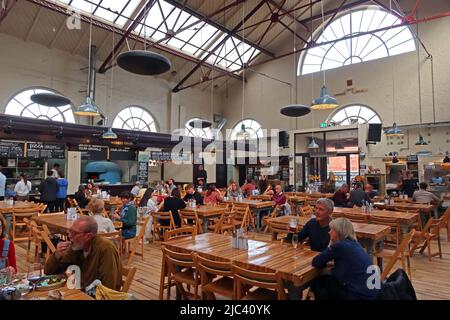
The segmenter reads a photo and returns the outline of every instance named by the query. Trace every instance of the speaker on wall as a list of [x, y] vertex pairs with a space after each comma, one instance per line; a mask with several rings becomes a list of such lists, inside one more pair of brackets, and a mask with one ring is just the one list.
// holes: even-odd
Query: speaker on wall
[[279, 147], [289, 147], [289, 133], [286, 131], [280, 131], [279, 134]]
[[376, 142], [380, 142], [381, 140], [382, 128], [382, 124], [369, 124], [368, 136], [367, 141]]

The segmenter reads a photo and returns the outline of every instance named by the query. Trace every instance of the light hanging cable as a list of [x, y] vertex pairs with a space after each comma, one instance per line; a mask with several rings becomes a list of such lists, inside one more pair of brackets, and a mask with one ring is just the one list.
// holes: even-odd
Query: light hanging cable
[[[422, 108], [421, 87], [421, 81], [420, 60], [420, 56], [419, 35], [419, 26], [417, 23], [416, 28], [417, 52], [417, 57], [418, 77], [418, 87], [419, 107], [419, 120], [420, 118], [419, 127], [419, 132], [418, 141], [414, 144], [417, 146], [427, 146], [428, 144], [424, 139], [422, 135], [421, 129], [422, 121]], [[416, 20], [417, 18], [417, 10], [416, 12]]]
[[[298, 104], [298, 78], [296, 65], [297, 59], [297, 53], [296, 55], [297, 50], [296, 45], [297, 29], [297, 25], [294, 20], [294, 50], [295, 54], [293, 55], [294, 63], [294, 72], [295, 82], [294, 80], [295, 86], [295, 101], [296, 102], [292, 103], [292, 93], [291, 96], [291, 104], [288, 105], [280, 109], [280, 113], [286, 116], [295, 117], [295, 126], [297, 130], [297, 118], [308, 114], [311, 112], [311, 108], [304, 105]], [[291, 93], [292, 91], [292, 84], [291, 86]]]
[[[89, 32], [89, 57], [88, 78], [88, 82], [86, 98], [84, 103], [78, 107], [74, 113], [79, 116], [100, 116], [100, 112], [98, 107], [95, 103], [92, 91], [92, 63], [93, 65], [92, 58], [92, 30], [93, 18], [91, 13]], [[91, 2], [91, 12], [93, 12], [93, 5]]]
[[[314, 99], [312, 102], [311, 109], [316, 110], [324, 110], [337, 108], [338, 106], [337, 100], [333, 97], [329, 95], [328, 89], [326, 85], [325, 69], [324, 69], [322, 65], [323, 77], [323, 85], [321, 89], [321, 93], [319, 98]], [[324, 14], [323, 0], [321, 2], [322, 25], [322, 34], [321, 32], [322, 36], [324, 32], [324, 27], [325, 23]]]

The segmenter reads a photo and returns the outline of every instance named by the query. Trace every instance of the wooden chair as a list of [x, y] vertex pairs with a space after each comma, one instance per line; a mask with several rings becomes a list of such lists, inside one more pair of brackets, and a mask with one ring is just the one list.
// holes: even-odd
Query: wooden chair
[[56, 248], [50, 239], [50, 234], [51, 234], [47, 226], [48, 225], [42, 225], [42, 230], [38, 233], [40, 233], [40, 238], [46, 243], [47, 247], [45, 259], [46, 262], [52, 253], [53, 254], [56, 250]]
[[208, 228], [215, 233], [220, 234], [224, 234], [228, 233], [231, 234], [233, 229], [240, 227], [243, 221], [239, 220], [235, 221], [234, 217], [235, 213], [234, 211], [229, 212], [225, 211], [220, 217], [216, 223], [214, 224], [209, 224]]
[[[396, 250], [383, 249], [383, 250], [374, 253], [374, 257], [381, 257], [383, 260], [388, 258], [388, 262], [385, 266], [381, 274], [381, 280], [385, 280], [397, 261], [401, 261], [403, 269], [407, 269], [407, 271], [410, 279], [412, 279], [412, 276], [410, 264], [410, 253], [408, 247], [410, 243], [412, 238], [416, 231], [414, 228], [413, 230], [404, 237], [401, 242], [398, 246]], [[407, 268], [405, 266], [405, 259], [407, 263]]]
[[123, 240], [121, 231], [120, 230], [118, 231], [106, 233], [97, 233], [98, 236], [106, 238], [114, 242], [115, 242], [117, 249], [118, 249], [119, 257], [121, 257], [123, 245]]
[[230, 209], [230, 204], [225, 202], [217, 202], [215, 205], [215, 207], [219, 208]]
[[353, 222], [360, 223], [368, 223], [369, 221], [369, 215], [364, 214], [352, 213], [344, 213], [344, 215], [343, 216]]
[[[157, 211], [159, 212], [152, 212], [151, 214], [153, 218], [152, 231], [153, 235], [153, 239], [154, 241], [157, 234], [159, 235], [161, 240], [163, 239], [164, 232], [168, 230], [171, 230], [176, 228], [173, 218], [172, 214], [169, 210], [169, 212], [163, 212]], [[161, 224], [162, 220], [163, 221], [167, 222], [165, 224]]]
[[209, 299], [216, 300], [215, 294], [219, 294], [233, 300], [235, 297], [233, 274], [232, 266], [231, 262], [211, 260], [199, 254], [193, 253], [194, 260], [196, 268], [200, 276], [201, 284], [201, 300]]
[[38, 204], [38, 216], [39, 216], [43, 215], [46, 209], [47, 209], [47, 205], [43, 203], [39, 203], [41, 204]]
[[121, 287], [120, 292], [128, 293], [129, 289], [134, 278], [135, 274], [137, 270], [136, 267], [133, 267], [129, 268], [125, 266], [123, 266], [122, 269], [122, 274]]
[[[410, 213], [414, 213], [418, 215], [418, 220], [411, 226], [417, 230], [422, 230], [423, 226], [420, 209], [407, 209], [399, 207], [395, 207], [394, 210], [395, 211]], [[432, 217], [431, 216], [430, 214], [428, 218]]]
[[[27, 225], [24, 221], [25, 218], [30, 219], [34, 216], [38, 216], [38, 207], [24, 208], [13, 208], [12, 226], [12, 230], [11, 237], [14, 242], [27, 241], [30, 239], [29, 235], [29, 231], [26, 229]], [[23, 230], [23, 232], [21, 235], [18, 231]]]
[[190, 226], [192, 226], [196, 228], [198, 234], [202, 233], [202, 226], [201, 221], [198, 217], [196, 211], [184, 210], [178, 210], [181, 222], [181, 227]]
[[[427, 249], [429, 262], [433, 258], [431, 257], [438, 256], [442, 259], [442, 251], [440, 239], [440, 228], [443, 221], [442, 216], [440, 219], [436, 219], [430, 218], [426, 224], [421, 231], [416, 231], [412, 238], [412, 244], [410, 250], [410, 256], [412, 257], [416, 250], [419, 249], [419, 253], [422, 254], [426, 248]], [[438, 251], [433, 253], [431, 249], [431, 241], [436, 239], [438, 246]]]
[[[135, 254], [136, 255], [141, 256], [143, 261], [144, 259], [144, 239], [145, 231], [150, 219], [150, 216], [146, 216], [144, 220], [139, 231], [139, 233], [136, 237], [128, 239], [123, 239], [123, 244], [124, 242], [126, 252], [129, 254], [127, 265], [128, 266], [130, 265]], [[140, 245], [141, 249], [141, 252], [138, 252], [137, 249]]]
[[197, 234], [197, 230], [195, 226], [188, 226], [184, 227], [171, 230], [166, 231], [164, 235], [164, 241], [167, 241], [175, 239], [188, 237], [191, 236], [193, 240]]
[[450, 242], [450, 206], [449, 206], [441, 217], [442, 223], [441, 228], [446, 230], [447, 232], [447, 241]]
[[277, 238], [274, 238], [271, 240], [278, 241], [278, 236], [281, 235], [282, 235], [282, 240], [289, 232], [288, 227], [285, 223], [274, 221], [268, 221], [269, 232], [274, 234], [277, 233]]
[[241, 228], [246, 229], [252, 224], [252, 218], [251, 211], [248, 205], [242, 206], [237, 205], [233, 205], [232, 209], [234, 220], [235, 222], [239, 222]]
[[314, 210], [312, 206], [308, 205], [300, 207], [300, 216], [309, 217], [310, 217], [314, 214]]
[[269, 228], [268, 220], [276, 217], [280, 214], [280, 210], [279, 210], [275, 207], [274, 209], [273, 207], [272, 213], [263, 217], [263, 223], [265, 226], [263, 232], [267, 232]]
[[30, 263], [30, 260], [31, 244], [34, 243], [34, 257], [33, 261], [38, 262], [40, 258], [40, 256], [42, 252], [42, 244], [43, 240], [41, 236], [42, 227], [41, 229], [34, 220], [30, 220], [27, 218], [23, 218], [24, 222], [25, 222], [28, 229], [29, 235], [28, 234], [29, 237], [27, 247], [26, 261]]
[[[251, 266], [239, 266], [233, 263], [233, 273], [235, 293], [235, 300], [286, 300], [287, 296], [284, 290], [283, 282], [279, 273], [265, 272], [252, 270]], [[258, 289], [252, 291], [248, 288], [252, 288], [255, 287]]]
[[76, 199], [74, 198], [68, 198], [69, 205], [76, 208], [78, 214], [80, 214], [80, 216], [87, 215], [89, 215], [89, 210], [84, 208], [81, 208], [78, 203]]
[[390, 227], [391, 228], [390, 233], [388, 236], [388, 240], [394, 242], [398, 248], [401, 237], [401, 227], [399, 222], [397, 218], [393, 217], [394, 218], [388, 217], [383, 217], [375, 216], [371, 215], [369, 219], [370, 223], [380, 225], [385, 225]]
[[175, 252], [166, 248], [165, 246], [162, 246], [163, 253], [165, 260], [167, 268], [168, 286], [168, 298], [170, 298], [170, 290], [172, 282], [173, 282], [184, 300], [187, 300], [188, 296], [188, 292], [184, 289], [183, 284], [194, 287], [194, 299], [197, 300], [198, 296], [198, 287], [200, 283], [199, 275], [195, 268], [195, 263], [193, 257], [191, 253], [183, 253]]

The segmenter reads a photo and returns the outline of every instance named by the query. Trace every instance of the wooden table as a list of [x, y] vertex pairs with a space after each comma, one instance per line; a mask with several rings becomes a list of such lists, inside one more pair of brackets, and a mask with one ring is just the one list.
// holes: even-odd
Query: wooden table
[[68, 234], [70, 229], [73, 225], [74, 221], [66, 219], [66, 214], [61, 214], [55, 215], [49, 214], [47, 215], [43, 214], [45, 215], [38, 216], [31, 218], [34, 220], [39, 224], [41, 225], [45, 224], [50, 229], [54, 232], [57, 233]]
[[250, 196], [249, 199], [252, 200], [270, 201], [271, 201], [273, 197], [272, 195], [257, 195], [255, 196]]
[[[416, 213], [403, 212], [399, 211], [379, 210], [375, 210], [370, 214], [376, 217], [392, 218], [396, 218], [399, 223], [402, 230], [402, 234], [407, 234], [412, 228], [413, 224], [417, 222], [420, 216]], [[335, 217], [342, 217], [346, 213], [357, 214], [366, 215], [362, 213], [360, 208], [347, 208], [335, 207], [332, 216]]]
[[13, 209], [18, 209], [33, 208], [38, 206], [38, 204], [33, 202], [18, 201], [14, 201], [13, 205], [8, 204], [8, 202], [6, 201], [0, 201], [0, 212], [5, 213], [11, 213]]
[[399, 208], [407, 210], [420, 210], [420, 212], [427, 213], [427, 214], [431, 212], [434, 208], [434, 205], [411, 202], [399, 202], [395, 203], [395, 201], [393, 205], [387, 205], [383, 202], [376, 202], [372, 205], [377, 208], [386, 209], [392, 209]]
[[[201, 253], [212, 259], [220, 259], [237, 263], [243, 267], [254, 268], [268, 272], [279, 272], [284, 280], [291, 282], [297, 287], [304, 287], [316, 277], [321, 274], [323, 270], [312, 267], [312, 260], [318, 253], [306, 248], [294, 248], [289, 245], [282, 245], [278, 243], [270, 243], [252, 240], [248, 240], [248, 250], [243, 250], [232, 248], [232, 237], [224, 235], [211, 233], [205, 233], [195, 236], [195, 240], [190, 237], [172, 240], [165, 242], [165, 246], [174, 251], [189, 253], [194, 252]], [[164, 276], [166, 273], [166, 267], [163, 259], [161, 277], [164, 284]]]
[[275, 206], [277, 204], [273, 201], [266, 201], [256, 200], [244, 199], [241, 201], [229, 200], [223, 201], [226, 203], [235, 204], [233, 203], [240, 204], [245, 204], [249, 206], [252, 211], [256, 216], [257, 231], [260, 231], [261, 227], [261, 212], [267, 212]]
[[198, 217], [202, 219], [203, 225], [203, 229], [204, 233], [207, 233], [208, 231], [209, 220], [215, 218], [220, 217], [226, 210], [225, 208], [204, 206], [199, 206], [195, 208], [186, 207], [185, 210], [191, 211], [195, 211], [196, 212]]
[[[390, 227], [388, 226], [374, 224], [358, 223], [352, 222], [355, 232], [359, 242], [364, 246], [369, 254], [372, 255], [374, 249], [381, 249], [386, 236], [390, 233]], [[306, 217], [294, 216], [279, 216], [281, 217], [271, 218], [267, 221], [273, 221], [286, 224], [286, 231], [288, 232], [291, 219], [297, 220], [297, 228], [296, 232], [299, 232], [310, 219], [311, 218]], [[277, 232], [272, 232], [272, 240], [277, 240]]]
[[[60, 291], [63, 297], [63, 300], [81, 300], [85, 301], [89, 300], [90, 301], [95, 300], [94, 298], [88, 295], [84, 292], [80, 290], [74, 289], [69, 289], [66, 287], [62, 287], [57, 289], [55, 289]], [[47, 297], [48, 297], [48, 292], [50, 291], [35, 291], [26, 295], [26, 300], [30, 300], [33, 298], [38, 298], [43, 299]]]

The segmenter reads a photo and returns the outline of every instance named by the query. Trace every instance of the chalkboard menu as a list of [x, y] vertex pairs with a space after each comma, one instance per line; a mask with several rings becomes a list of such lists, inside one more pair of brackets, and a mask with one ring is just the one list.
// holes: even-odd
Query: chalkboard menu
[[78, 151], [82, 152], [81, 153], [81, 159], [84, 160], [91, 160], [98, 161], [107, 160], [107, 146], [89, 145], [80, 144], [78, 147]]
[[189, 161], [190, 154], [179, 154], [163, 151], [154, 151], [150, 153], [150, 158], [151, 160], [160, 161]]
[[65, 159], [65, 145], [59, 144], [36, 143], [32, 143], [28, 142], [27, 145], [27, 157], [37, 159]]
[[5, 158], [12, 158], [23, 157], [24, 155], [24, 148], [25, 144], [23, 143], [16, 142], [0, 141], [0, 157]]
[[136, 159], [136, 154], [137, 152], [132, 150], [128, 148], [122, 148], [122, 149], [110, 147], [109, 156], [109, 160], [126, 160], [135, 161]]
[[141, 185], [146, 185], [148, 182], [148, 162], [138, 162], [138, 176], [137, 178]]

